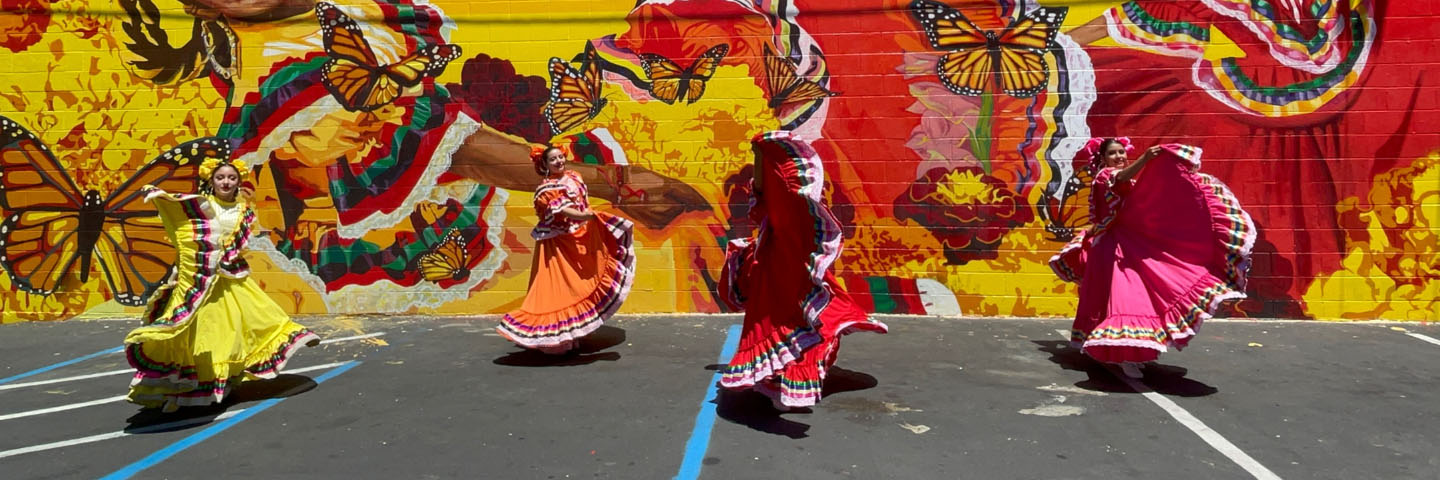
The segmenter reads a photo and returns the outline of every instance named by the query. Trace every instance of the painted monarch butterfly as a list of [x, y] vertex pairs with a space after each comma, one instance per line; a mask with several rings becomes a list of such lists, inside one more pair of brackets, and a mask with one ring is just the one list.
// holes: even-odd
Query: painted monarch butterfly
[[1045, 229], [1053, 241], [1068, 242], [1080, 231], [1087, 229], [1091, 225], [1090, 212], [1090, 186], [1095, 177], [1096, 169], [1090, 165], [1079, 165], [1077, 161], [1072, 176], [1065, 181], [1058, 196], [1046, 195], [1037, 207], [1037, 213], [1045, 222]]
[[372, 111], [392, 102], [402, 94], [404, 89], [416, 86], [426, 76], [435, 77], [441, 74], [450, 62], [460, 57], [462, 52], [460, 46], [448, 44], [428, 45], [392, 64], [382, 65], [356, 22], [331, 3], [321, 2], [316, 5], [316, 13], [320, 23], [325, 51], [331, 58], [323, 67], [322, 81], [328, 90], [350, 111]]
[[672, 60], [655, 54], [640, 54], [642, 68], [651, 82], [650, 94], [668, 104], [672, 104], [679, 98], [685, 98], [687, 104], [692, 104], [703, 95], [707, 81], [712, 77], [729, 51], [728, 44], [719, 44], [707, 50], [687, 68], [683, 69]]
[[52, 152], [29, 131], [7, 118], [0, 117], [0, 206], [7, 216], [0, 223], [0, 262], [15, 286], [25, 292], [44, 296], [55, 292], [72, 272], [79, 274], [81, 282], [88, 282], [92, 262], [98, 262], [113, 298], [122, 305], [141, 306], [166, 279], [172, 266], [173, 249], [156, 211], [144, 203], [143, 186], [152, 185], [168, 191], [196, 191], [199, 166], [207, 158], [229, 158], [230, 146], [224, 139], [202, 138], [175, 147], [140, 168], [106, 197], [93, 188], [82, 193]]
[[447, 280], [462, 281], [469, 277], [470, 271], [466, 268], [469, 260], [464, 237], [456, 230], [450, 230], [442, 240], [428, 252], [418, 257], [417, 263], [424, 278], [429, 281], [438, 283]]
[[598, 56], [593, 45], [587, 41], [584, 51], [584, 55], [579, 69], [572, 68], [569, 63], [557, 57], [552, 57], [549, 62], [551, 85], [550, 99], [544, 111], [553, 133], [558, 135], [581, 125], [598, 115], [609, 101], [599, 96], [601, 87], [601, 75]]
[[777, 110], [787, 104], [814, 101], [838, 94], [829, 90], [815, 82], [798, 76], [796, 70], [796, 65], [786, 58], [779, 56], [767, 42], [763, 47], [764, 66], [771, 97], [769, 101], [769, 107]]
[[1020, 16], [999, 32], [980, 29], [956, 9], [931, 0], [914, 0], [910, 5], [911, 14], [922, 27], [933, 48], [950, 51], [937, 63], [937, 72], [943, 84], [951, 91], [961, 95], [978, 96], [986, 92], [1002, 91], [1008, 95], [1020, 98], [1032, 97], [1044, 89], [1048, 80], [1049, 66], [1043, 55], [1052, 44], [1068, 9], [1041, 7]]

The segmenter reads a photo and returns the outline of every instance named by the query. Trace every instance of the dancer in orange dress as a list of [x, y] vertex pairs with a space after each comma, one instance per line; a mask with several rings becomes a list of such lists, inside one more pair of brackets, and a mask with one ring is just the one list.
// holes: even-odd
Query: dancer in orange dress
[[824, 172], [819, 156], [810, 145], [789, 131], [766, 132], [752, 139], [758, 177], [753, 181], [751, 217], [760, 227], [756, 237], [731, 240], [722, 274], [721, 296], [732, 308], [745, 310], [743, 330], [736, 355], [722, 371], [721, 385], [732, 390], [754, 389], [770, 398], [778, 410], [812, 406], [821, 398], [823, 380], [836, 359], [840, 337], [854, 331], [888, 332], [887, 325], [870, 318], [839, 284], [830, 269], [841, 250], [842, 231], [839, 222], [823, 202]]
[[634, 276], [634, 264], [632, 222], [624, 218], [591, 210], [587, 198], [588, 190], [580, 174], [566, 168], [566, 152], [558, 147], [536, 148], [532, 156], [536, 172], [545, 179], [535, 192], [534, 204], [539, 221], [531, 233], [536, 242], [528, 292], [521, 307], [504, 315], [496, 331], [520, 346], [552, 354], [561, 354], [576, 348], [580, 338], [592, 332], [619, 309], [629, 292]]

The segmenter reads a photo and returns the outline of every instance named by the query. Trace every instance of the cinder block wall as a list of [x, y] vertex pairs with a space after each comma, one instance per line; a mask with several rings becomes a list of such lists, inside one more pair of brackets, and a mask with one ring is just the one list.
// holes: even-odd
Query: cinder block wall
[[195, 185], [156, 158], [197, 158], [202, 143], [251, 166], [259, 228], [248, 255], [256, 279], [282, 306], [298, 313], [494, 313], [519, 305], [529, 276], [535, 174], [526, 158], [531, 144], [566, 146], [589, 180], [595, 207], [637, 220], [638, 279], [623, 312], [717, 312], [716, 283], [725, 241], [755, 229], [746, 216], [751, 136], [771, 129], [795, 130], [811, 140], [824, 158], [829, 198], [844, 226], [845, 251], [834, 268], [848, 289], [876, 312], [984, 316], [1068, 316], [1075, 306], [1075, 286], [1057, 280], [1046, 260], [1087, 224], [1086, 189], [1069, 189], [1078, 149], [1091, 136], [1129, 136], [1139, 147], [1175, 141], [1204, 149], [1202, 169], [1228, 184], [1260, 226], [1248, 297], [1227, 314], [1285, 318], [1440, 320], [1440, 122], [1434, 53], [1440, 45], [1440, 9], [1433, 2], [1176, 0], [1116, 2], [906, 1], [620, 1], [349, 0], [315, 6], [288, 0], [234, 7], [217, 0], [2, 0], [0, 19], [0, 210], [3, 214], [0, 289], [4, 322], [136, 314], [174, 259], [166, 234], [134, 194], [142, 184]]

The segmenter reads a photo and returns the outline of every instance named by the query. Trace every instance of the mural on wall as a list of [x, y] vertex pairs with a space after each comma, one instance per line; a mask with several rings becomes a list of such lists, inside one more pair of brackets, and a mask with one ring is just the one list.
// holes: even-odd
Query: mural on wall
[[1232, 316], [1440, 320], [1440, 126], [1422, 114], [1438, 107], [1413, 41], [1426, 41], [1419, 23], [1440, 16], [1437, 7], [1361, 0], [1139, 0], [1121, 3], [984, 0], [696, 0], [590, 2], [572, 13], [552, 3], [440, 0], [256, 1], [237, 5], [217, 0], [0, 0], [0, 52], [9, 60], [0, 75], [0, 302], [5, 322], [133, 313], [165, 279], [173, 253], [152, 211], [134, 192], [146, 183], [193, 190], [196, 164], [223, 155], [251, 165], [260, 230], [250, 259], [266, 292], [297, 313], [493, 313], [513, 307], [523, 296], [531, 256], [529, 196], [538, 180], [527, 158], [532, 143], [565, 144], [601, 207], [636, 220], [640, 273], [626, 311], [719, 312], [715, 285], [726, 239], [752, 231], [746, 214], [751, 160], [747, 139], [762, 131], [787, 128], [813, 139], [830, 172], [827, 192], [848, 238], [836, 273], [866, 306], [885, 313], [1064, 316], [1074, 312], [1074, 286], [1055, 279], [1045, 261], [1086, 223], [1089, 172], [1071, 160], [1089, 136], [1128, 135], [1140, 143], [1185, 142], [1205, 149], [1206, 170], [1229, 184], [1262, 228], [1249, 295]]

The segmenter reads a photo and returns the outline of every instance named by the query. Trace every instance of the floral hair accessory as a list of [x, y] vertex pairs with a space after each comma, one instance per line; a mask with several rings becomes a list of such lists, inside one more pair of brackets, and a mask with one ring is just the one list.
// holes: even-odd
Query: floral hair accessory
[[530, 157], [534, 165], [535, 171], [542, 176], [547, 176], [549, 172], [545, 164], [546, 160], [545, 155], [551, 149], [558, 149], [568, 157], [570, 153], [566, 147], [541, 144], [542, 145], [532, 145], [531, 150]]
[[228, 166], [235, 169], [241, 183], [245, 182], [250, 174], [250, 168], [243, 163], [215, 157], [210, 157], [203, 161], [198, 169], [198, 173], [203, 182], [199, 189], [206, 193], [210, 193], [211, 186], [209, 181], [213, 176], [216, 170], [222, 166]]
[[1093, 167], [1100, 162], [1103, 155], [1101, 148], [1108, 140], [1112, 140], [1118, 143], [1124, 148], [1127, 155], [1131, 154], [1134, 149], [1133, 145], [1128, 137], [1115, 137], [1111, 138], [1099, 137], [1094, 137], [1089, 140], [1077, 154], [1074, 162], [1077, 167], [1080, 166]]

